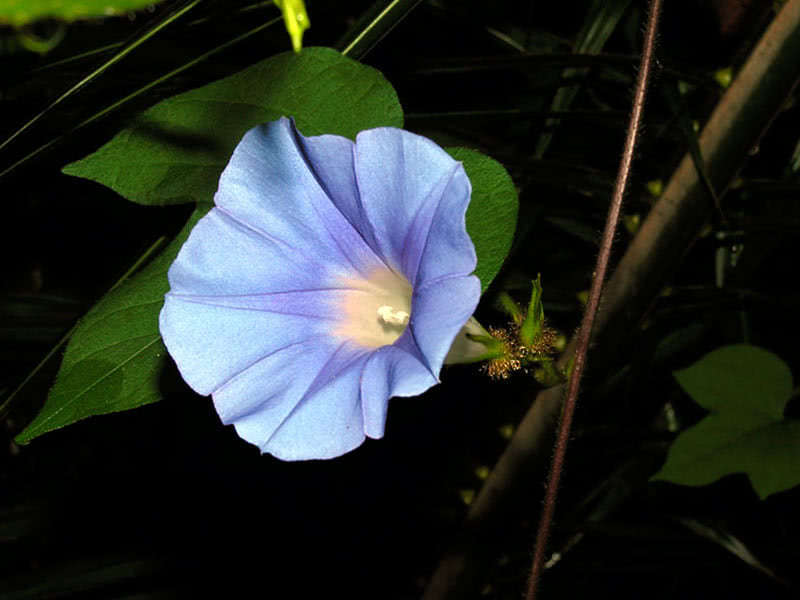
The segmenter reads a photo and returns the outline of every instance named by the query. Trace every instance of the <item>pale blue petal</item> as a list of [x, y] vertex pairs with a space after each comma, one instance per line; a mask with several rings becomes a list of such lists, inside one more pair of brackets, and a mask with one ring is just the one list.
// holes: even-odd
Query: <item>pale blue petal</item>
[[477, 264], [477, 258], [473, 244], [466, 230], [465, 216], [471, 193], [471, 183], [460, 164], [438, 200], [430, 226], [426, 233], [423, 250], [416, 276], [416, 286], [423, 286], [428, 282], [445, 277], [460, 275], [466, 276], [473, 273]]
[[160, 316], [159, 324], [162, 337], [184, 380], [198, 393], [208, 395], [231, 378], [249, 368], [263, 358], [287, 346], [310, 340], [323, 343], [329, 338], [330, 320], [315, 317], [247, 309], [238, 309], [206, 303], [189, 301], [183, 297], [167, 294]]
[[460, 330], [475, 310], [480, 297], [480, 282], [476, 276], [456, 276], [443, 278], [425, 283], [414, 291], [412, 315], [408, 330], [432, 372], [438, 374], [453, 341]]
[[357, 185], [354, 161], [355, 145], [351, 140], [340, 136], [332, 135], [313, 136], [307, 138], [299, 135], [298, 140], [311, 169], [315, 174], [320, 185], [326, 192], [333, 203], [344, 216], [354, 227], [374, 250], [378, 249], [373, 230], [366, 216]]
[[[439, 224], [436, 232], [449, 237], [445, 240], [435, 241], [436, 248], [434, 254], [443, 261], [438, 270], [442, 273], [469, 274], [474, 268], [475, 260], [474, 251], [463, 224], [463, 216], [469, 201], [469, 183], [462, 166], [437, 145], [426, 138], [394, 128], [379, 128], [359, 133], [356, 142], [355, 169], [362, 207], [373, 232], [379, 253], [387, 262], [400, 269], [414, 286], [418, 283], [418, 270], [424, 253], [431, 242], [431, 229], [437, 220], [455, 221], [453, 225]], [[428, 276], [432, 275], [434, 269], [432, 260], [428, 267]], [[455, 214], [444, 214], [450, 210], [455, 210]]]
[[341, 267], [334, 266], [311, 253], [303, 253], [265, 236], [219, 208], [214, 208], [197, 223], [168, 272], [171, 293], [206, 295], [237, 295], [312, 288], [336, 278]]
[[247, 132], [235, 150], [220, 179], [219, 188], [215, 196], [215, 204], [277, 244], [282, 244], [301, 256], [314, 257], [315, 262], [327, 264], [330, 269], [366, 274], [380, 263], [374, 252], [331, 200], [310, 167], [298, 141], [299, 135], [290, 120], [283, 118], [277, 121], [257, 127]]
[[368, 437], [379, 438], [383, 436], [388, 406], [389, 398], [397, 396], [407, 397], [420, 394], [436, 384], [437, 380], [428, 369], [415, 355], [404, 350], [397, 345], [383, 347], [372, 353], [364, 369], [360, 387], [365, 432]]
[[[259, 418], [265, 425], [265, 435], [269, 436], [295, 407], [291, 399], [298, 400], [310, 386], [321, 368], [335, 351], [336, 346], [320, 342], [318, 337], [284, 345], [273, 352], [262, 357], [215, 389], [213, 399], [217, 413], [224, 424], [232, 424], [259, 412]], [[252, 434], [248, 440], [257, 445], [264, 440]]]
[[[234, 422], [239, 436], [258, 445], [262, 450], [284, 460], [299, 460], [333, 458], [350, 451], [363, 442], [365, 434], [359, 387], [364, 366], [370, 354], [344, 343], [330, 355], [326, 361], [318, 364], [319, 370], [312, 380], [309, 373], [299, 373], [304, 379], [305, 390], [291, 398], [286, 404], [293, 407], [276, 426], [275, 415], [263, 408]], [[295, 371], [284, 376], [295, 377]], [[292, 386], [295, 391], [300, 386]], [[274, 373], [266, 377], [275, 377]]]

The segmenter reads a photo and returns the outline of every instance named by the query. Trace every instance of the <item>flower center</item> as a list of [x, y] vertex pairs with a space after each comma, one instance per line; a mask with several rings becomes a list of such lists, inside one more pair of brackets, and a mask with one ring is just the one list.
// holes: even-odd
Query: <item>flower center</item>
[[374, 269], [367, 278], [361, 277], [348, 278], [338, 284], [345, 289], [339, 308], [340, 320], [333, 334], [368, 348], [376, 348], [394, 343], [404, 332], [410, 320], [411, 309], [412, 287], [404, 276], [388, 268], [382, 267]]

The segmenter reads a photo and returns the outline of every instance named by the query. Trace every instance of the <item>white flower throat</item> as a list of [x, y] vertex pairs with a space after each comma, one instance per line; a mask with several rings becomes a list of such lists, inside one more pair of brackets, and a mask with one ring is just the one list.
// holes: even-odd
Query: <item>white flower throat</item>
[[411, 312], [412, 287], [404, 276], [389, 268], [381, 267], [372, 271], [366, 278], [360, 277], [349, 278], [339, 284], [347, 289], [342, 298], [340, 308], [341, 320], [334, 334], [368, 348], [376, 348], [394, 343], [404, 332], [410, 320]]

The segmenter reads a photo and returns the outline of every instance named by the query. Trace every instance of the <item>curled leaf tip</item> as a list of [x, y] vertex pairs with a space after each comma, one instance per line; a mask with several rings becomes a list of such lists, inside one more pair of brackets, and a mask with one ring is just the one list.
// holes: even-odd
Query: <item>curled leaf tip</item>
[[299, 53], [302, 48], [302, 40], [304, 31], [310, 27], [310, 22], [303, 0], [275, 0], [277, 6], [281, 9], [287, 31], [291, 39], [294, 52]]

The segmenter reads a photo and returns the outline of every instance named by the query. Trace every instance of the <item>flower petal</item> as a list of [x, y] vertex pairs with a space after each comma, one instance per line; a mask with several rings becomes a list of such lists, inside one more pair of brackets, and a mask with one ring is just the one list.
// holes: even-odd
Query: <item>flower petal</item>
[[378, 246], [370, 223], [367, 219], [361, 200], [356, 179], [354, 160], [355, 144], [349, 139], [334, 135], [324, 135], [309, 137], [298, 135], [298, 142], [302, 149], [310, 169], [314, 172], [320, 185], [337, 208], [361, 235], [374, 251]]
[[321, 281], [335, 278], [330, 265], [313, 253], [301, 253], [261, 233], [220, 208], [214, 208], [197, 223], [168, 272], [171, 294], [225, 295], [253, 294], [318, 287]]
[[[476, 276], [456, 276], [437, 279], [424, 284], [414, 291], [413, 310], [409, 328], [411, 337], [433, 373], [438, 374], [445, 358], [456, 336], [475, 310], [480, 296], [480, 282]], [[410, 343], [402, 338], [398, 342]]]
[[[263, 443], [286, 418], [296, 405], [290, 399], [300, 399], [319, 372], [321, 365], [326, 364], [335, 350], [331, 345], [322, 344], [314, 338], [283, 346], [259, 359], [215, 389], [213, 399], [216, 410], [223, 424], [233, 424], [255, 414], [260, 414], [259, 419], [266, 425], [264, 433], [245, 438], [255, 444]], [[292, 373], [291, 377], [275, 376], [282, 373]]]
[[[291, 384], [291, 392], [283, 395], [283, 408], [292, 407], [276, 425], [275, 413], [270, 410], [270, 403], [265, 403], [259, 410], [234, 422], [238, 435], [258, 445], [262, 450], [284, 460], [299, 460], [332, 458], [350, 451], [362, 443], [365, 437], [359, 388], [362, 373], [368, 354], [362, 350], [344, 344], [330, 354], [326, 361], [315, 363], [319, 370], [312, 379], [312, 371], [292, 371], [290, 379], [299, 375], [303, 385]], [[274, 373], [266, 373], [265, 382], [276, 377]], [[300, 392], [302, 385], [306, 388]]]
[[307, 162], [298, 140], [299, 135], [290, 119], [283, 118], [277, 121], [259, 126], [247, 132], [235, 150], [221, 177], [215, 200], [216, 205], [275, 243], [280, 244], [302, 256], [313, 256], [318, 263], [325, 264], [332, 269], [346, 269], [367, 274], [381, 262], [360, 234], [333, 203]]
[[472, 274], [477, 264], [477, 256], [472, 242], [466, 230], [465, 216], [471, 193], [471, 184], [460, 163], [439, 197], [425, 239], [416, 279], [417, 286], [424, 285], [428, 282], [439, 278]]
[[[426, 249], [433, 244], [432, 255], [442, 261], [438, 272], [468, 274], [474, 270], [476, 260], [473, 248], [465, 229], [463, 217], [469, 202], [470, 185], [462, 166], [431, 140], [402, 130], [391, 128], [379, 128], [362, 132], [357, 136], [355, 154], [355, 170], [362, 208], [373, 232], [378, 251], [385, 260], [402, 271], [413, 285], [417, 285], [420, 262]], [[428, 265], [426, 277], [434, 276], [433, 257]], [[432, 240], [431, 229], [435, 225], [437, 234], [445, 237], [440, 240]]]
[[286, 347], [313, 339], [324, 341], [330, 337], [327, 333], [331, 326], [327, 320], [305, 315], [234, 308], [193, 301], [168, 293], [160, 317], [160, 329], [162, 337], [184, 380], [198, 393], [208, 395], [232, 378], [268, 356]]
[[437, 383], [437, 380], [423, 363], [415, 356], [397, 346], [385, 346], [372, 353], [366, 364], [362, 376], [360, 389], [365, 433], [372, 438], [383, 437], [389, 398], [397, 396], [414, 396], [422, 393]]

